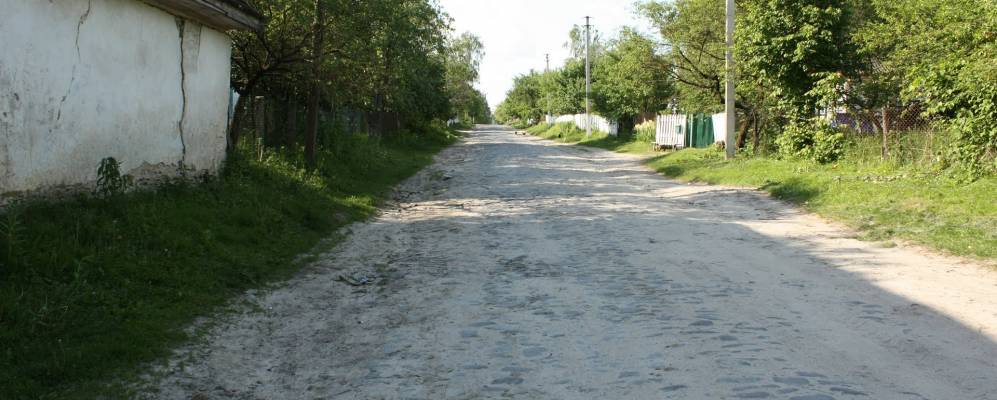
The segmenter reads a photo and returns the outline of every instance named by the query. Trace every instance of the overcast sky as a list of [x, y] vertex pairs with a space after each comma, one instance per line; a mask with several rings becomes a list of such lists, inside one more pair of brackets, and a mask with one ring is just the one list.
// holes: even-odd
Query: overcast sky
[[568, 33], [574, 24], [584, 24], [584, 16], [593, 16], [592, 24], [607, 37], [614, 36], [622, 26], [634, 26], [649, 33], [648, 23], [634, 15], [633, 0], [439, 0], [442, 7], [454, 20], [454, 27], [457, 33], [467, 31], [478, 35], [484, 44], [486, 54], [481, 67], [481, 78], [478, 86], [486, 95], [493, 110], [504, 98], [516, 75], [526, 73], [531, 69], [543, 70], [545, 53], [551, 53], [551, 67], [560, 66], [569, 54], [563, 45], [568, 39]]

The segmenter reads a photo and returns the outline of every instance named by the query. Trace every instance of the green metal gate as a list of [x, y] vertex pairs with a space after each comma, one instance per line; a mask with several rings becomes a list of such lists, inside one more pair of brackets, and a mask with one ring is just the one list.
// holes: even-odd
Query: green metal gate
[[703, 148], [711, 146], [715, 141], [714, 136], [712, 116], [707, 114], [689, 114], [686, 123], [685, 147], [690, 148]]

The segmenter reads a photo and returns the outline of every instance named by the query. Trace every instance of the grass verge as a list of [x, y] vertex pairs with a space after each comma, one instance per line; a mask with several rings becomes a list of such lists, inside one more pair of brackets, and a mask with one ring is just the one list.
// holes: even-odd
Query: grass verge
[[874, 143], [854, 142], [843, 160], [834, 164], [820, 165], [805, 161], [783, 160], [760, 156], [725, 160], [722, 153], [714, 149], [689, 149], [662, 154], [653, 152], [649, 143], [604, 135], [585, 138], [584, 133], [570, 124], [550, 127], [533, 127], [529, 132], [545, 138], [626, 153], [646, 155], [645, 164], [664, 175], [686, 181], [747, 187], [768, 192], [774, 197], [794, 203], [825, 217], [843, 222], [859, 231], [862, 239], [873, 241], [908, 240], [956, 255], [993, 259], [997, 258], [997, 202], [993, 199], [997, 191], [997, 177], [988, 177], [971, 183], [957, 182], [922, 165], [879, 160], [878, 155], [870, 156], [870, 148], [878, 152]]
[[0, 378], [0, 399], [129, 397], [121, 383], [136, 377], [144, 363], [167, 357], [171, 348], [189, 339], [185, 329], [196, 317], [208, 315], [245, 290], [289, 277], [304, 264], [295, 260], [298, 255], [308, 252], [340, 226], [370, 217], [393, 186], [430, 163], [434, 154], [455, 140], [455, 135], [441, 129], [418, 136], [406, 135], [379, 143], [362, 136], [341, 136], [321, 155], [316, 173], [305, 172], [300, 152], [268, 152], [262, 161], [248, 156], [249, 150], [230, 158], [220, 177], [197, 183], [175, 182], [153, 191], [137, 192], [100, 199], [86, 195], [67, 201], [15, 205], [0, 217]]

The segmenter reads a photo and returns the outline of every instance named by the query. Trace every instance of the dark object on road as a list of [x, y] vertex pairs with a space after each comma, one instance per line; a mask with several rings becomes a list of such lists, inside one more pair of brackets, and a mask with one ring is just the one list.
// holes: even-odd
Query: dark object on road
[[339, 276], [338, 280], [346, 283], [352, 286], [363, 286], [371, 284], [375, 282], [377, 278], [376, 275], [367, 273], [359, 273], [351, 276], [344, 274]]

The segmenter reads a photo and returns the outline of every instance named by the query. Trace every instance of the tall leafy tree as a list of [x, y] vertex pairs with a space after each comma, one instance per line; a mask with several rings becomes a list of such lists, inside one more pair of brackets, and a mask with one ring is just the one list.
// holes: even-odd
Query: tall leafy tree
[[955, 138], [951, 155], [953, 160], [960, 164], [970, 178], [997, 172], [997, 68], [993, 60], [997, 59], [997, 4], [986, 0], [871, 0], [876, 16], [867, 21], [856, 37], [864, 53], [876, 55], [878, 72], [887, 83], [899, 89], [902, 100], [923, 103], [927, 115], [942, 121], [944, 126], [954, 132]]
[[[264, 95], [270, 107], [283, 107], [284, 111], [276, 115], [287, 119], [276, 124], [285, 132], [286, 140], [278, 141], [268, 139], [268, 144], [295, 143], [297, 114], [301, 111], [297, 99], [308, 97], [304, 141], [309, 161], [320, 143], [316, 139], [320, 116], [346, 111], [352, 116], [363, 113], [371, 131], [378, 133], [423, 126], [432, 120], [449, 118], [454, 103], [466, 108], [480, 109], [478, 93], [450, 88], [471, 89], [477, 73], [477, 60], [461, 59], [471, 66], [471, 74], [450, 73], [448, 60], [457, 58], [450, 45], [451, 31], [449, 18], [434, 2], [426, 0], [249, 0], [265, 14], [268, 29], [260, 33], [235, 33], [233, 57], [233, 84], [240, 95], [237, 116], [230, 137], [231, 144], [237, 144], [247, 99]], [[481, 53], [479, 40], [471, 55]]]
[[632, 125], [639, 115], [657, 112], [667, 108], [673, 89], [667, 60], [656, 51], [656, 44], [631, 28], [626, 28], [621, 31], [619, 38], [612, 42], [609, 48], [600, 59], [595, 75], [599, 77], [595, 90], [595, 111], [624, 125]]
[[743, 53], [745, 68], [756, 72], [759, 79], [770, 87], [779, 107], [792, 118], [804, 118], [812, 116], [818, 105], [819, 98], [810, 94], [823, 74], [839, 72], [851, 75], [857, 66], [856, 46], [850, 38], [851, 8], [848, 0], [755, 0], [743, 2], [743, 19], [738, 36], [744, 43], [737, 49]]
[[446, 52], [447, 88], [451, 103], [452, 116], [467, 122], [483, 121], [488, 119], [487, 105], [484, 99], [484, 95], [473, 86], [479, 79], [480, 64], [484, 56], [484, 46], [478, 37], [466, 32], [450, 41]]
[[724, 29], [724, 3], [713, 0], [644, 1], [638, 5], [638, 12], [647, 19], [658, 29], [670, 68], [671, 77], [676, 83], [676, 99], [683, 110], [705, 112], [715, 111], [723, 103], [724, 57], [725, 46]]
[[495, 113], [496, 119], [501, 123], [516, 125], [523, 125], [540, 122], [544, 114], [544, 104], [545, 98], [541, 89], [542, 74], [531, 70], [528, 74], [518, 76], [514, 78], [513, 88], [508, 92], [505, 100], [500, 104]]

